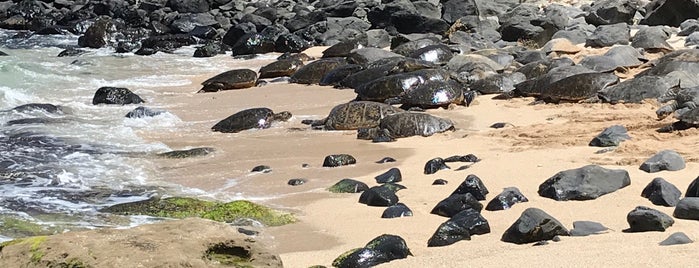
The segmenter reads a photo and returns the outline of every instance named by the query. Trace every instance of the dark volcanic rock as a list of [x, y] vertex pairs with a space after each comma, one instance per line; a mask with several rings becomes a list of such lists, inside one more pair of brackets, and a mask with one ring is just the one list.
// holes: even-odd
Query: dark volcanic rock
[[699, 197], [699, 177], [696, 178], [696, 179], [692, 181], [688, 187], [687, 191], [685, 193], [685, 197]]
[[574, 221], [573, 224], [573, 229], [569, 231], [571, 236], [586, 236], [595, 234], [599, 234], [608, 230], [608, 228], [599, 223], [590, 221]]
[[394, 260], [407, 258], [407, 256], [412, 256], [412, 255], [404, 239], [395, 235], [384, 234], [373, 239], [363, 248], [353, 249], [344, 253], [335, 259], [332, 263], [333, 267], [344, 268], [371, 267]]
[[267, 173], [271, 172], [271, 167], [270, 167], [266, 165], [260, 165], [253, 167], [251, 170], [251, 172], [260, 172]]
[[528, 199], [520, 192], [518, 188], [514, 187], [508, 187], [503, 190], [503, 192], [494, 197], [487, 205], [485, 208], [486, 210], [491, 211], [505, 210], [510, 208], [517, 203], [528, 202]]
[[433, 235], [428, 241], [427, 245], [430, 247], [446, 246], [462, 240], [470, 240], [471, 235], [477, 235], [490, 233], [490, 227], [488, 222], [477, 210], [469, 209], [460, 212], [445, 222], [441, 224]]
[[480, 160], [478, 157], [473, 154], [468, 154], [466, 155], [456, 155], [448, 157], [444, 159], [444, 162], [479, 162]]
[[426, 163], [424, 167], [424, 174], [433, 174], [440, 170], [445, 169], [450, 169], [450, 167], [446, 165], [444, 159], [440, 158], [436, 158], [432, 159], [427, 162]]
[[389, 183], [398, 182], [402, 181], [402, 176], [400, 170], [397, 168], [392, 168], [387, 171], [386, 172], [375, 177], [376, 182], [379, 183]]
[[348, 154], [336, 154], [334, 155], [330, 155], [326, 156], [323, 163], [323, 167], [336, 167], [340, 166], [356, 164], [356, 159], [352, 156]]
[[501, 239], [503, 241], [518, 244], [523, 244], [536, 242], [544, 240], [550, 240], [557, 236], [569, 236], [568, 230], [557, 220], [543, 211], [537, 208], [529, 208], [524, 211], [516, 222], [505, 231]]
[[296, 53], [301, 52], [305, 50], [314, 44], [295, 34], [289, 34], [283, 34], [278, 37], [275, 41], [275, 51], [284, 53], [289, 52]]
[[676, 205], [680, 200], [681, 194], [680, 190], [672, 184], [668, 182], [662, 178], [659, 177], [654, 179], [642, 190], [641, 196], [646, 198], [650, 200], [653, 204], [663, 206], [672, 207]]
[[605, 0], [593, 2], [588, 14], [585, 18], [586, 22], [595, 25], [603, 25], [621, 23], [631, 24], [634, 16], [639, 7], [637, 1], [625, 0]]
[[627, 130], [624, 126], [620, 125], [614, 125], [605, 129], [599, 134], [590, 141], [589, 146], [604, 147], [608, 147], [617, 146], [623, 141], [631, 139], [631, 138], [628, 134]]
[[275, 48], [275, 40], [271, 39], [264, 35], [260, 33], [250, 33], [242, 36], [235, 44], [231, 45], [232, 56], [243, 55], [262, 54], [272, 52], [274, 52]]
[[433, 181], [432, 185], [444, 185], [448, 184], [448, 181], [443, 179], [437, 179]]
[[499, 17], [501, 26], [499, 30], [502, 36], [502, 40], [507, 41], [516, 41], [531, 40], [540, 45], [542, 45], [551, 39], [552, 35], [559, 30], [549, 18], [540, 15], [539, 11], [539, 7], [534, 5], [525, 3], [517, 6]]
[[125, 117], [130, 118], [140, 118], [151, 117], [159, 115], [165, 112], [166, 111], [151, 109], [143, 106], [139, 106], [125, 115]]
[[347, 178], [341, 180], [329, 188], [327, 189], [331, 192], [336, 193], [357, 193], [365, 191], [370, 188], [365, 183], [355, 180]]
[[308, 180], [300, 178], [295, 178], [297, 179], [290, 179], [287, 183], [288, 185], [293, 186], [298, 186], [303, 184]]
[[486, 196], [489, 192], [486, 187], [478, 176], [470, 174], [465, 179], [455, 190], [451, 195], [461, 194], [471, 193], [476, 200], [485, 200]]
[[180, 13], [198, 13], [207, 12], [210, 10], [209, 1], [205, 0], [167, 0], [167, 7], [170, 7], [171, 9]]
[[223, 49], [220, 44], [213, 42], [204, 45], [196, 49], [193, 55], [193, 57], [211, 57], [224, 53]]
[[676, 152], [672, 150], [664, 150], [659, 152], [641, 164], [640, 169], [647, 172], [652, 173], [664, 170], [673, 171], [684, 169], [686, 165], [684, 159]]
[[396, 160], [394, 158], [390, 157], [385, 157], [381, 159], [375, 162], [381, 164], [383, 163], [396, 162]]
[[413, 216], [413, 212], [406, 205], [402, 203], [397, 203], [397, 204], [387, 207], [382, 214], [381, 218], [389, 218], [408, 217]]
[[133, 93], [127, 88], [107, 87], [100, 87], [96, 92], [94, 96], [92, 101], [93, 105], [102, 104], [115, 104], [119, 105], [144, 103], [144, 101], [137, 95]]
[[619, 169], [615, 170], [611, 169], [607, 169], [596, 165], [588, 165], [583, 167], [559, 172], [540, 185], [538, 192], [540, 196], [550, 198], [558, 201], [575, 200], [588, 200], [595, 199], [603, 195], [610, 193], [627, 186], [631, 183], [628, 171]]
[[695, 0], [655, 0], [646, 6], [647, 13], [646, 13], [644, 18], [640, 22], [640, 24], [653, 25], [665, 25], [677, 27], [684, 21], [688, 19], [696, 19], [699, 12], [699, 2]]
[[379, 186], [375, 186], [363, 191], [359, 199], [359, 203], [365, 204], [369, 206], [376, 206], [387, 207], [398, 203], [398, 198], [396, 194], [395, 195], [395, 190], [386, 184]]
[[624, 231], [631, 232], [662, 231], [664, 231], [668, 228], [674, 224], [674, 220], [668, 215], [664, 213], [654, 209], [642, 206], [638, 206], [632, 211], [627, 215], [627, 221], [631, 227]]
[[617, 24], [605, 25], [598, 26], [591, 36], [590, 35], [586, 41], [586, 46], [595, 47], [606, 47], [611, 46], [616, 44], [625, 45], [629, 44], [630, 36], [630, 29], [627, 23], [618, 23]]
[[672, 245], [689, 244], [694, 242], [694, 241], [690, 239], [687, 235], [682, 232], [677, 232], [672, 234], [667, 238], [659, 243], [660, 246], [667, 246]]
[[87, 53], [87, 51], [83, 49], [75, 48], [67, 48], [59, 53], [57, 56], [58, 57], [70, 57], [79, 56], [83, 54]]
[[678, 202], [673, 213], [673, 217], [680, 219], [699, 220], [699, 197], [685, 197]]
[[38, 111], [42, 111], [48, 113], [49, 113], [55, 114], [63, 112], [61, 106], [57, 106], [52, 104], [46, 103], [30, 103], [28, 104], [20, 105], [13, 108], [12, 107], [12, 111], [26, 113], [24, 112]]
[[475, 210], [479, 212], [481, 211], [483, 206], [469, 193], [464, 194], [453, 194], [445, 199], [441, 201], [434, 207], [430, 213], [446, 217], [451, 217], [462, 211], [469, 209]]
[[78, 45], [82, 47], [99, 48], [103, 47], [107, 45], [110, 38], [109, 33], [114, 31], [112, 21], [108, 18], [101, 18], [97, 20], [90, 26], [85, 33], [85, 34], [78, 39]]

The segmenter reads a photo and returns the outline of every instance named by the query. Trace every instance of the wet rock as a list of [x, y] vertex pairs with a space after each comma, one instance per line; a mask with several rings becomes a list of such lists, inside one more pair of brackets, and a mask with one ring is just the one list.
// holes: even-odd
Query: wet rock
[[473, 154], [468, 154], [466, 155], [456, 155], [448, 157], [444, 159], [444, 162], [479, 162], [480, 160], [478, 157]]
[[631, 138], [628, 134], [627, 130], [624, 126], [620, 125], [614, 125], [605, 129], [599, 134], [590, 141], [589, 146], [604, 147], [609, 147], [618, 146], [623, 141], [631, 139]]
[[585, 46], [594, 47], [606, 47], [611, 46], [616, 44], [625, 45], [629, 44], [630, 36], [630, 29], [627, 23], [618, 23], [617, 24], [605, 25], [598, 26], [596, 30], [587, 38]]
[[445, 169], [450, 169], [450, 167], [446, 165], [444, 159], [440, 158], [436, 158], [429, 160], [425, 165], [424, 170], [424, 174], [433, 174], [440, 170]]
[[193, 57], [212, 57], [222, 53], [224, 50], [219, 44], [212, 42], [211, 42], [197, 48], [196, 49], [193, 55]]
[[475, 210], [479, 212], [482, 210], [483, 206], [469, 193], [464, 194], [453, 194], [441, 201], [434, 207], [430, 213], [446, 217], [451, 217], [462, 211], [469, 209]]
[[638, 206], [627, 215], [627, 221], [631, 227], [624, 231], [629, 232], [635, 232], [658, 231], [664, 231], [668, 228], [674, 224], [674, 220], [668, 215], [664, 213], [654, 209], [642, 206]]
[[650, 200], [653, 204], [662, 206], [671, 207], [675, 206], [679, 202], [681, 195], [680, 190], [672, 184], [663, 179], [658, 177], [652, 180], [642, 191], [641, 196], [646, 198]]
[[432, 185], [444, 185], [448, 184], [448, 181], [443, 179], [437, 179], [433, 181]]
[[402, 181], [402, 176], [400, 170], [397, 168], [392, 168], [390, 169], [384, 173], [375, 177], [376, 182], [379, 183], [389, 183], [398, 182]]
[[96, 92], [94, 96], [92, 101], [93, 105], [102, 104], [115, 104], [119, 105], [144, 103], [144, 101], [137, 95], [133, 93], [127, 88], [109, 87], [100, 87]]
[[352, 179], [346, 178], [341, 180], [329, 188], [328, 187], [328, 191], [335, 193], [357, 193], [362, 192], [369, 189], [368, 185], [362, 182]]
[[569, 231], [571, 236], [587, 236], [596, 234], [600, 234], [610, 229], [599, 223], [590, 221], [574, 221], [573, 224], [573, 229]]
[[58, 57], [76, 57], [81, 55], [87, 53], [87, 51], [83, 49], [75, 48], [67, 48], [59, 53], [57, 56]]
[[288, 185], [293, 186], [298, 186], [303, 184], [307, 181], [306, 179], [298, 178], [296, 179], [290, 179], [287, 183]]
[[239, 233], [244, 234], [250, 236], [255, 236], [259, 234], [259, 232], [258, 231], [250, 230], [244, 228], [238, 227], [237, 230]]
[[275, 51], [284, 53], [289, 52], [297, 53], [305, 50], [314, 44], [295, 34], [283, 34], [276, 38], [275, 45]]
[[680, 219], [699, 220], [699, 197], [685, 197], [678, 202], [673, 213], [673, 217]]
[[542, 210], [535, 208], [527, 208], [521, 215], [503, 234], [501, 241], [506, 242], [520, 244], [532, 243], [544, 240], [550, 240], [557, 236], [569, 236], [568, 230], [557, 220]]
[[681, 232], [677, 232], [672, 234], [667, 238], [659, 243], [660, 246], [668, 246], [672, 245], [689, 244], [695, 242], [689, 238], [685, 233]]
[[396, 191], [386, 184], [379, 186], [375, 186], [363, 191], [359, 199], [359, 203], [368, 205], [369, 206], [375, 206], [386, 207], [394, 205], [398, 202], [398, 198], [395, 193]]
[[110, 38], [109, 33], [114, 31], [114, 26], [110, 18], [100, 18], [93, 23], [87, 30], [84, 35], [80, 36], [78, 40], [78, 44], [80, 47], [99, 48], [103, 47], [107, 45]]
[[325, 157], [322, 167], [336, 167], [348, 165], [356, 164], [356, 159], [352, 156], [348, 154], [337, 154], [333, 155], [329, 155]]
[[187, 158], [191, 157], [204, 156], [209, 154], [215, 151], [215, 149], [210, 147], [197, 147], [199, 148], [195, 148], [184, 150], [175, 150], [163, 153], [158, 154], [158, 156], [169, 158]]
[[632, 24], [634, 16], [639, 8], [637, 1], [623, 0], [604, 0], [602, 1], [593, 2], [588, 14], [585, 18], [586, 22], [595, 25], [603, 25], [619, 23], [623, 23]]
[[153, 117], [161, 114], [165, 112], [166, 111], [151, 109], [143, 106], [139, 106], [125, 115], [125, 117], [130, 118], [138, 118]]
[[558, 201], [577, 200], [591, 200], [625, 187], [631, 184], [629, 175], [626, 170], [616, 169], [608, 169], [595, 165], [588, 165], [577, 169], [572, 169], [559, 172], [540, 185], [538, 192], [540, 196], [550, 198]]
[[465, 179], [455, 190], [451, 195], [459, 194], [463, 194], [470, 193], [477, 200], [486, 200], [486, 196], [489, 192], [486, 187], [478, 176], [470, 174]]
[[387, 207], [382, 214], [381, 218], [389, 218], [408, 217], [413, 216], [413, 212], [405, 204], [401, 203], [397, 203], [397, 204]]
[[244, 35], [235, 43], [231, 46], [232, 56], [245, 55], [262, 54], [272, 52], [274, 52], [275, 48], [275, 40], [271, 40], [266, 36], [261, 33], [250, 33]]
[[384, 163], [395, 162], [396, 160], [394, 158], [390, 157], [385, 157], [381, 159], [375, 162], [380, 164]]
[[413, 256], [403, 238], [399, 236], [387, 234], [384, 234], [373, 239], [363, 248], [353, 249], [342, 254], [333, 261], [333, 267], [343, 268], [366, 267], [371, 267], [394, 260], [407, 258], [407, 256]]
[[678, 27], [684, 21], [688, 19], [694, 19], [698, 17], [695, 15], [699, 13], [699, 2], [692, 0], [681, 0], [677, 1], [659, 0], [654, 0], [646, 8], [648, 12], [646, 13], [644, 18], [641, 20], [639, 24], [654, 25], [664, 25]]
[[458, 213], [445, 222], [440, 225], [436, 231], [428, 241], [427, 246], [432, 247], [447, 246], [462, 240], [470, 240], [472, 235], [478, 235], [490, 233], [490, 227], [488, 222], [477, 210], [469, 209]]
[[664, 170], [673, 171], [684, 169], [686, 165], [684, 159], [676, 152], [672, 150], [664, 150], [659, 152], [641, 164], [640, 169], [647, 172], [652, 173]]
[[491, 211], [505, 210], [510, 208], [517, 203], [528, 202], [528, 199], [520, 192], [518, 188], [514, 187], [508, 187], [503, 190], [503, 192], [494, 197], [485, 207], [486, 210]]
[[260, 165], [253, 167], [251, 170], [251, 172], [260, 172], [267, 173], [271, 172], [271, 167], [266, 165]]

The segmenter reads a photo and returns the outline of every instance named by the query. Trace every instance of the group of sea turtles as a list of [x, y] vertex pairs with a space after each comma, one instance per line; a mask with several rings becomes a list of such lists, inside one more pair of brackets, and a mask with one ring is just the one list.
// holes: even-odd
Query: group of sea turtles
[[[260, 68], [259, 75], [250, 69], [238, 69], [225, 72], [203, 82], [202, 92], [244, 88], [276, 81], [305, 84], [319, 84], [352, 89], [357, 95], [355, 99], [334, 107], [324, 119], [302, 121], [314, 128], [330, 130], [358, 130], [358, 138], [382, 142], [415, 135], [428, 136], [455, 128], [449, 119], [436, 117], [424, 111], [433, 108], [448, 108], [454, 105], [470, 105], [476, 95], [495, 94], [495, 99], [506, 99], [516, 97], [535, 97], [535, 103], [588, 102], [638, 102], [648, 98], [657, 98], [661, 103], [670, 102], [658, 110], [658, 119], [674, 114], [679, 121], [657, 131], [662, 132], [686, 129], [699, 126], [699, 79], [693, 78], [691, 71], [699, 69], [699, 50], [693, 49], [670, 52], [656, 61], [650, 63], [638, 48], [622, 45], [614, 46], [604, 54], [586, 56], [577, 64], [563, 54], [578, 52], [560, 44], [568, 40], [553, 39], [540, 50], [513, 47], [491, 49], [469, 50], [459, 46], [447, 46], [437, 38], [426, 36], [395, 45], [391, 50], [366, 47], [366, 40], [350, 40], [339, 43], [324, 50], [322, 58], [312, 61], [304, 54], [284, 54], [276, 61]], [[273, 120], [287, 120], [291, 115], [287, 112], [276, 114], [265, 107], [236, 113], [213, 127], [214, 131], [235, 132], [248, 128], [267, 128]], [[635, 77], [622, 82], [615, 73], [641, 66], [652, 66]]]

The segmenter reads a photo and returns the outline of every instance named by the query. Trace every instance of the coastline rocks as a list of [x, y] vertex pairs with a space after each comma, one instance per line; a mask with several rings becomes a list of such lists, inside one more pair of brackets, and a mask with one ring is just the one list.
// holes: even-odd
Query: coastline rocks
[[517, 203], [528, 202], [529, 200], [520, 192], [518, 188], [514, 187], [508, 187], [503, 190], [503, 192], [494, 197], [490, 202], [486, 205], [485, 210], [492, 211], [505, 210], [510, 208]]
[[387, 207], [382, 214], [381, 218], [389, 218], [408, 217], [413, 216], [413, 212], [405, 204], [401, 203], [397, 203], [397, 204]]
[[682, 232], [677, 232], [672, 234], [667, 238], [659, 243], [660, 246], [668, 246], [672, 245], [689, 244], [694, 242], [694, 241], [690, 239], [687, 235]]
[[598, 26], [592, 34], [586, 39], [585, 46], [597, 48], [611, 46], [616, 44], [623, 45], [628, 45], [631, 37], [629, 25], [625, 23], [616, 23], [618, 24], [604, 25]]
[[17, 106], [11, 109], [12, 111], [24, 113], [35, 111], [40, 111], [53, 114], [59, 114], [63, 112], [63, 108], [61, 106], [57, 106], [49, 103], [28, 103], [30, 104], [25, 104]]
[[656, 205], [664, 206], [669, 207], [674, 207], [679, 202], [681, 195], [680, 190], [672, 184], [668, 182], [662, 178], [658, 177], [653, 179], [643, 190], [641, 196], [646, 198]]
[[402, 181], [402, 176], [399, 168], [392, 168], [387, 171], [386, 172], [375, 177], [376, 182], [379, 183], [393, 183]]
[[684, 21], [688, 19], [696, 19], [697, 16], [695, 15], [699, 13], [699, 2], [695, 0], [681, 0], [677, 1], [665, 0], [655, 0], [646, 6], [647, 12], [644, 17], [640, 22], [640, 24], [653, 25], [666, 25], [674, 27], [678, 27]]
[[227, 71], [217, 75], [202, 82], [203, 88], [198, 92], [215, 92], [225, 90], [241, 89], [245, 88], [249, 88], [254, 86], [257, 79], [257, 74], [255, 71], [248, 69], [236, 69]]
[[336, 183], [327, 190], [334, 193], [357, 193], [362, 192], [369, 189], [368, 185], [362, 182], [353, 179], [345, 178]]
[[387, 184], [384, 185], [372, 187], [362, 192], [359, 199], [359, 203], [364, 204], [371, 206], [388, 207], [394, 205], [398, 202], [398, 198], [395, 192], [398, 191]]
[[699, 197], [685, 197], [678, 202], [673, 213], [673, 217], [680, 219], [699, 220]]
[[452, 217], [458, 213], [465, 210], [470, 209], [480, 212], [483, 207], [481, 203], [472, 196], [469, 192], [465, 194], [453, 194], [441, 201], [434, 207], [430, 213], [433, 214], [446, 217]]
[[643, 206], [639, 206], [627, 214], [627, 221], [631, 227], [624, 231], [629, 232], [635, 232], [658, 231], [664, 231], [668, 228], [674, 224], [674, 220], [668, 215], [657, 210]]
[[324, 158], [323, 167], [336, 167], [348, 165], [356, 164], [356, 159], [352, 156], [348, 154], [336, 154], [332, 155], [329, 155]]
[[178, 159], [185, 158], [201, 156], [204, 156], [209, 154], [215, 151], [215, 149], [210, 147], [198, 147], [200, 148], [195, 148], [184, 150], [175, 150], [163, 153], [158, 154], [158, 156], [168, 158]]
[[652, 173], [664, 170], [673, 171], [684, 169], [686, 165], [684, 159], [676, 152], [672, 150], [664, 150], [659, 152], [641, 164], [640, 169], [649, 173]]
[[485, 185], [477, 175], [469, 174], [464, 180], [452, 193], [452, 195], [459, 194], [463, 194], [470, 193], [475, 199], [480, 201], [482, 200], [486, 200], [486, 196], [489, 192]]
[[605, 129], [599, 134], [590, 141], [589, 146], [604, 147], [609, 147], [618, 146], [623, 141], [631, 139], [631, 138], [628, 134], [627, 130], [624, 126], [620, 125], [614, 125]]
[[590, 221], [574, 221], [573, 224], [573, 229], [569, 231], [571, 236], [587, 236], [595, 234], [600, 234], [610, 229], [599, 223]]
[[524, 244], [538, 242], [544, 240], [550, 240], [557, 236], [569, 236], [568, 230], [557, 220], [545, 212], [537, 208], [527, 208], [515, 222], [503, 234], [501, 240], [504, 242], [519, 244]]
[[625, 187], [631, 184], [629, 175], [626, 170], [616, 169], [608, 169], [595, 165], [588, 165], [580, 168], [561, 171], [553, 176], [540, 185], [538, 192], [540, 196], [550, 198], [558, 201], [577, 200], [591, 200]]
[[277, 121], [286, 121], [292, 116], [289, 112], [285, 111], [275, 114], [270, 108], [252, 108], [250, 109], [242, 110], [220, 121], [212, 127], [213, 131], [225, 133], [235, 133], [246, 130], [255, 128], [264, 129], [271, 127], [272, 122]]
[[438, 157], [427, 161], [424, 167], [424, 171], [423, 173], [427, 175], [436, 173], [437, 171], [445, 169], [450, 169], [450, 167], [446, 165], [444, 159]]
[[488, 222], [477, 210], [469, 209], [458, 213], [445, 222], [441, 224], [432, 236], [427, 243], [427, 247], [432, 247], [447, 246], [462, 240], [470, 240], [472, 235], [478, 235], [490, 233], [490, 227]]
[[332, 267], [342, 268], [371, 267], [398, 259], [403, 259], [413, 255], [407, 245], [404, 239], [399, 236], [387, 234], [384, 234], [373, 239], [364, 247], [350, 250], [337, 257], [332, 263]]
[[118, 105], [135, 104], [143, 103], [144, 101], [137, 95], [133, 93], [127, 88], [109, 87], [101, 87], [96, 91], [92, 101], [92, 105], [103, 104], [114, 104]]
[[125, 117], [130, 118], [139, 118], [152, 117], [165, 113], [165, 111], [151, 109], [143, 106], [139, 106], [125, 115]]

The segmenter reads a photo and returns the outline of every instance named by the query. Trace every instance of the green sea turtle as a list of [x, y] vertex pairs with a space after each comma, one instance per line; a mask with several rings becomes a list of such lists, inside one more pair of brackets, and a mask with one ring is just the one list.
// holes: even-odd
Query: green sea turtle
[[290, 78], [290, 83], [307, 84], [318, 84], [323, 77], [329, 72], [335, 68], [339, 66], [347, 64], [347, 61], [343, 58], [323, 58], [318, 60], [311, 62], [303, 66], [296, 71]]
[[348, 64], [342, 65], [337, 67], [330, 71], [320, 80], [319, 85], [324, 86], [331, 85], [342, 89], [341, 83], [344, 79], [353, 74], [361, 71], [364, 67], [358, 64]]
[[572, 102], [576, 102], [597, 100], [598, 92], [607, 87], [618, 83], [619, 79], [616, 75], [609, 73], [583, 73], [567, 77], [550, 84], [545, 88], [542, 91], [540, 99], [548, 103]]
[[375, 142], [384, 142], [393, 141], [397, 138], [407, 137], [419, 135], [425, 137], [435, 134], [451, 130], [456, 130], [451, 120], [430, 115], [431, 114], [420, 112], [402, 112], [389, 115], [380, 120], [378, 127], [372, 128], [362, 128], [358, 129], [357, 138], [371, 140]]
[[383, 102], [387, 99], [400, 96], [411, 89], [419, 86], [431, 80], [436, 81], [445, 81], [449, 78], [449, 74], [447, 71], [440, 69], [425, 69], [416, 71], [391, 75], [374, 80], [355, 89], [355, 91], [358, 95], [356, 100], [367, 100]]
[[257, 128], [261, 129], [270, 128], [272, 121], [286, 121], [292, 116], [290, 112], [285, 111], [275, 114], [270, 108], [252, 108], [250, 109], [242, 110], [224, 119], [213, 126], [211, 130], [226, 133], [234, 133], [249, 129]]
[[302, 61], [298, 59], [286, 59], [284, 60], [278, 60], [264, 66], [260, 68], [259, 73], [259, 79], [268, 78], [273, 78], [285, 76], [291, 76], [295, 72], [302, 66], [304, 65]]
[[574, 65], [572, 66], [563, 66], [554, 68], [544, 75], [534, 79], [530, 79], [515, 85], [515, 89], [512, 91], [504, 93], [495, 97], [497, 99], [505, 99], [513, 97], [539, 97], [544, 89], [548, 88], [552, 84], [564, 78], [583, 73], [591, 73], [595, 72], [587, 68], [579, 65]]
[[392, 98], [386, 99], [385, 102], [389, 104], [404, 104], [400, 108], [407, 109], [414, 107], [424, 108], [445, 107], [451, 104], [464, 104], [468, 106], [475, 97], [475, 91], [464, 91], [463, 86], [454, 80], [448, 79], [443, 80], [428, 80], [414, 87], [408, 88], [404, 93]]
[[674, 131], [683, 130], [691, 128], [695, 128], [699, 127], [699, 108], [694, 108], [683, 112], [674, 116], [680, 121], [675, 122], [669, 126], [663, 127], [657, 130], [657, 132], [668, 133]]
[[678, 85], [671, 88], [661, 96], [657, 98], [660, 103], [668, 103], [660, 107], [656, 112], [656, 114], [659, 119], [663, 119], [670, 115], [674, 112], [678, 112], [680, 114], [691, 109], [696, 109], [699, 104], [699, 87], [682, 88]]
[[415, 71], [423, 69], [433, 68], [437, 67], [434, 64], [416, 59], [404, 57], [393, 57], [391, 58], [386, 58], [375, 61], [366, 65], [364, 69], [348, 76], [340, 82], [340, 87], [356, 89], [369, 82], [386, 76], [395, 74]]
[[302, 123], [310, 125], [314, 127], [321, 127], [327, 130], [355, 130], [361, 128], [372, 128], [378, 126], [381, 119], [387, 116], [395, 113], [404, 112], [402, 109], [394, 107], [390, 105], [382, 103], [369, 101], [354, 101], [335, 106], [330, 112], [328, 116], [321, 120], [303, 120]]
[[257, 79], [257, 74], [255, 71], [248, 69], [234, 69], [217, 75], [202, 82], [203, 88], [198, 92], [214, 92], [224, 90], [240, 89], [245, 88], [253, 87]]

